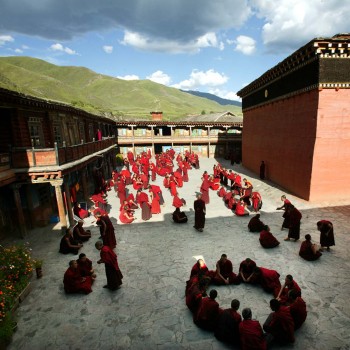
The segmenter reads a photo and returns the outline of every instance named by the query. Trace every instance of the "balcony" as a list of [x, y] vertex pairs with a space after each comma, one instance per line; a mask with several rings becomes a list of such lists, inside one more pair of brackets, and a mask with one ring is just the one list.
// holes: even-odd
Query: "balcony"
[[209, 143], [207, 142], [213, 143], [230, 141], [241, 140], [243, 134], [233, 133], [224, 134], [226, 133], [221, 133], [216, 135], [204, 135], [206, 136], [194, 135], [190, 136], [184, 135], [162, 136], [159, 135], [155, 136], [144, 135], [142, 136], [118, 136], [118, 144], [122, 145], [134, 143], [134, 144], [165, 143]]
[[116, 137], [109, 137], [102, 140], [64, 147], [44, 148], [12, 148], [11, 156], [12, 166], [14, 168], [30, 168], [37, 167], [60, 166], [72, 162], [80, 160], [85, 157], [116, 145]]

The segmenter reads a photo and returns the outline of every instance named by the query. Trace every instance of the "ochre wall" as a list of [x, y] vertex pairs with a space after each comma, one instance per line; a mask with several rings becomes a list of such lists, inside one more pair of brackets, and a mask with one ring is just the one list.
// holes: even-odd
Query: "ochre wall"
[[340, 89], [337, 91], [334, 89], [323, 89], [319, 94], [319, 102], [316, 141], [315, 145], [311, 187], [310, 200], [320, 200], [348, 198], [350, 194], [350, 93], [350, 89]]
[[244, 112], [244, 121], [242, 147], [243, 165], [254, 172], [259, 173], [259, 169], [262, 159], [266, 164], [266, 172], [267, 178], [300, 197], [309, 200], [312, 163], [316, 131], [316, 124], [318, 100], [318, 93], [317, 89], [249, 110]]

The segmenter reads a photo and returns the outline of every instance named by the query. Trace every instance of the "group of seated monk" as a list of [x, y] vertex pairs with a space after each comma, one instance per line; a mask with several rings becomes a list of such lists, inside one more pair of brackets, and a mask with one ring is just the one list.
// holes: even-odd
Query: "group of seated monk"
[[[281, 286], [278, 272], [261, 267], [257, 267], [255, 262], [248, 258], [241, 262], [238, 275], [234, 274], [231, 269], [232, 264], [224, 253], [217, 263], [216, 271], [209, 271], [204, 261], [200, 258], [191, 269], [190, 279], [186, 283], [186, 304], [193, 314], [193, 321], [199, 327], [208, 331], [213, 331], [216, 338], [232, 346], [239, 346], [243, 349], [266, 349], [269, 343], [287, 344], [294, 342], [294, 331], [303, 324], [307, 316], [306, 304], [301, 297], [301, 289], [290, 274], [286, 276], [285, 283]], [[261, 327], [259, 321], [252, 319], [252, 313], [250, 307], [242, 310], [243, 321], [238, 311], [240, 304], [239, 300], [235, 299], [231, 301], [231, 308], [222, 309], [217, 301], [217, 292], [214, 288], [207, 295], [207, 288], [211, 283], [220, 284], [242, 283], [260, 284], [266, 292], [273, 293], [274, 297], [270, 302], [271, 313]], [[223, 268], [227, 267], [227, 271]]]
[[72, 260], [69, 262], [69, 266], [64, 275], [63, 283], [65, 292], [70, 294], [73, 293], [79, 293], [88, 294], [92, 292], [91, 286], [96, 277], [96, 276], [92, 267], [92, 262], [87, 258], [85, 254], [81, 253], [78, 260]]
[[62, 238], [60, 242], [60, 247], [59, 252], [64, 254], [68, 254], [70, 253], [74, 254], [78, 254], [79, 249], [83, 246], [82, 242], [87, 241], [90, 237], [91, 239], [91, 231], [89, 230], [84, 230], [83, 225], [84, 221], [80, 219], [74, 228], [69, 228], [67, 229], [65, 234]]

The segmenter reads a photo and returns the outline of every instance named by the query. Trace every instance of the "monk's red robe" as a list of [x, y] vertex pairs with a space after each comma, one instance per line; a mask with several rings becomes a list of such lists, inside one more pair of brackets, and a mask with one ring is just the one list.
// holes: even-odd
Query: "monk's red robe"
[[248, 214], [245, 210], [245, 206], [239, 202], [237, 203], [236, 204], [235, 214], [238, 216], [244, 216]]
[[174, 173], [174, 177], [176, 178], [177, 182], [177, 186], [181, 188], [182, 186], [183, 188], [183, 176], [177, 171], [175, 172]]
[[322, 254], [322, 253], [318, 251], [317, 250], [315, 255], [312, 248], [312, 242], [310, 241], [304, 240], [306, 241], [303, 241], [300, 247], [299, 254], [299, 256], [308, 261], [313, 261], [319, 259]]
[[246, 279], [252, 275], [253, 273], [250, 283], [255, 283], [257, 282], [255, 278], [254, 280], [254, 271], [256, 267], [256, 263], [252, 260], [248, 261], [244, 260], [240, 263], [239, 272], [240, 272], [239, 277], [240, 281], [243, 282], [243, 279], [241, 275], [242, 273], [245, 279]]
[[260, 208], [260, 204], [262, 200], [261, 196], [259, 192], [252, 192], [252, 196], [251, 197], [252, 201], [252, 205], [255, 211], [258, 211]]
[[261, 221], [259, 217], [255, 216], [253, 217], [252, 217], [248, 224], [248, 228], [250, 232], [260, 232], [265, 229], [265, 224]]
[[78, 268], [80, 275], [84, 277], [87, 276], [91, 276], [92, 264], [91, 259], [90, 261], [87, 257], [85, 261], [83, 261], [80, 259], [77, 260]]
[[[228, 279], [230, 284], [238, 284], [240, 283], [239, 279], [235, 273], [233, 271], [233, 266], [231, 261], [227, 259], [225, 263], [220, 260], [216, 263], [219, 265], [220, 273], [226, 280]], [[219, 276], [217, 271], [215, 272], [211, 272], [211, 275], [213, 275], [213, 279], [212, 280], [214, 284], [219, 285], [224, 285], [225, 283], [220, 276]]]
[[163, 183], [164, 187], [166, 188], [170, 188], [170, 179], [168, 178], [164, 178]]
[[333, 226], [331, 222], [327, 220], [322, 220], [318, 222], [317, 221], [318, 228], [319, 226], [320, 236], [320, 243], [321, 247], [327, 247], [334, 246], [335, 244]]
[[120, 213], [119, 218], [120, 222], [124, 223], [125, 224], [129, 224], [133, 222], [134, 220], [134, 218], [129, 216], [131, 218], [127, 218], [126, 214], [128, 214], [128, 211], [127, 210], [123, 208]]
[[86, 210], [80, 207], [76, 204], [75, 203], [73, 211], [76, 216], [77, 216], [81, 219], [83, 219], [89, 216], [89, 212]]
[[262, 328], [258, 320], [243, 320], [239, 325], [239, 329], [241, 344], [241, 350], [267, 350], [267, 345]]
[[[64, 288], [66, 293], [83, 293], [88, 294], [92, 292], [91, 286], [93, 284], [90, 276], [82, 277], [78, 269], [74, 269], [70, 266], [66, 271], [64, 275], [63, 284], [64, 282]], [[86, 280], [84, 281], [83, 282], [83, 277]]]
[[261, 275], [260, 280], [260, 284], [265, 291], [269, 293], [271, 293], [272, 292], [275, 296], [279, 292], [281, 288], [281, 284], [279, 279], [280, 275], [277, 271], [264, 268], [265, 267], [260, 267]]
[[142, 219], [145, 220], [149, 220], [152, 216], [151, 210], [151, 206], [149, 203], [149, 199], [147, 194], [143, 192], [140, 192], [138, 196], [138, 202], [142, 210]]
[[120, 270], [118, 263], [117, 256], [113, 250], [109, 247], [104, 245], [100, 251], [100, 255], [101, 261], [105, 264], [105, 268], [107, 280], [107, 284], [108, 288], [114, 290], [119, 287], [122, 283], [122, 280], [123, 276]]
[[97, 219], [96, 223], [100, 228], [100, 233], [102, 237], [102, 240], [104, 245], [109, 247], [113, 249], [117, 246], [115, 235], [113, 224], [108, 216], [101, 216]]
[[190, 277], [191, 278], [196, 275], [200, 274], [207, 275], [209, 272], [208, 267], [204, 264], [203, 266], [199, 266], [198, 262], [196, 262], [193, 266], [191, 270]]
[[208, 180], [204, 178], [204, 179], [201, 186], [200, 191], [202, 194], [202, 200], [206, 203], [204, 204], [208, 204], [210, 200], [209, 197], [209, 189], [210, 187], [209, 182]]
[[262, 230], [260, 233], [260, 235], [259, 240], [262, 247], [267, 248], [273, 248], [279, 245], [280, 243], [272, 234], [272, 233], [266, 230]]
[[280, 296], [280, 303], [283, 304], [290, 304], [291, 301], [288, 295], [289, 291], [294, 290], [298, 294], [296, 295], [301, 296], [301, 289], [297, 283], [297, 282], [293, 280], [290, 285], [288, 285], [284, 287]]
[[132, 172], [135, 174], [139, 175], [139, 167], [137, 163], [134, 163], [132, 166]]
[[153, 214], [157, 214], [161, 213], [160, 203], [159, 201], [160, 199], [158, 193], [153, 192], [152, 189], [151, 190], [153, 193], [153, 197], [151, 205], [151, 213]]
[[272, 318], [269, 324], [264, 323], [264, 330], [268, 333], [272, 334], [275, 340], [280, 344], [286, 344], [295, 342], [294, 333], [294, 321], [291, 315], [289, 308], [285, 306], [281, 306], [279, 310], [272, 313]]
[[175, 196], [177, 192], [177, 190], [176, 183], [174, 181], [170, 181], [170, 188], [169, 186], [172, 197], [173, 196]]
[[173, 197], [173, 201], [172, 205], [177, 208], [179, 208], [183, 206], [184, 204], [180, 198], [176, 195]]
[[290, 311], [292, 318], [293, 316], [294, 324], [294, 328], [295, 330], [300, 328], [301, 326], [305, 321], [307, 317], [307, 313], [306, 304], [304, 300], [300, 297], [297, 297], [295, 301], [290, 305]]
[[224, 197], [226, 195], [226, 191], [224, 187], [221, 187], [219, 191], [217, 192], [219, 197]]
[[219, 316], [222, 311], [220, 308], [218, 303], [214, 300], [208, 297], [206, 297], [201, 300], [199, 307], [197, 311], [194, 315], [193, 318], [194, 323], [201, 328], [212, 331], [214, 330]]
[[183, 174], [183, 180], [184, 182], [188, 182], [189, 181], [188, 174], [188, 169], [186, 165], [185, 166], [185, 162], [182, 168]]

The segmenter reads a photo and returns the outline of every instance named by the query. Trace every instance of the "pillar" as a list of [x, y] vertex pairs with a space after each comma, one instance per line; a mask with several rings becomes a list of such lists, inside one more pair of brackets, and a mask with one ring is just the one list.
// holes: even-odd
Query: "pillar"
[[68, 215], [70, 226], [72, 226], [76, 223], [75, 222], [73, 214], [72, 203], [70, 197], [70, 195], [69, 186], [67, 182], [64, 182], [64, 189], [65, 193], [66, 203], [68, 214]]
[[25, 238], [27, 234], [27, 230], [25, 222], [24, 214], [23, 213], [21, 199], [20, 195], [19, 190], [21, 186], [20, 184], [15, 184], [12, 186], [14, 197], [15, 203], [17, 211], [17, 215], [20, 233], [21, 238]]
[[62, 195], [61, 185], [63, 184], [63, 179], [58, 180], [50, 181], [50, 184], [55, 187], [55, 192], [58, 210], [60, 222], [61, 224], [61, 229], [64, 230], [67, 228], [67, 223], [65, 209], [64, 203]]

